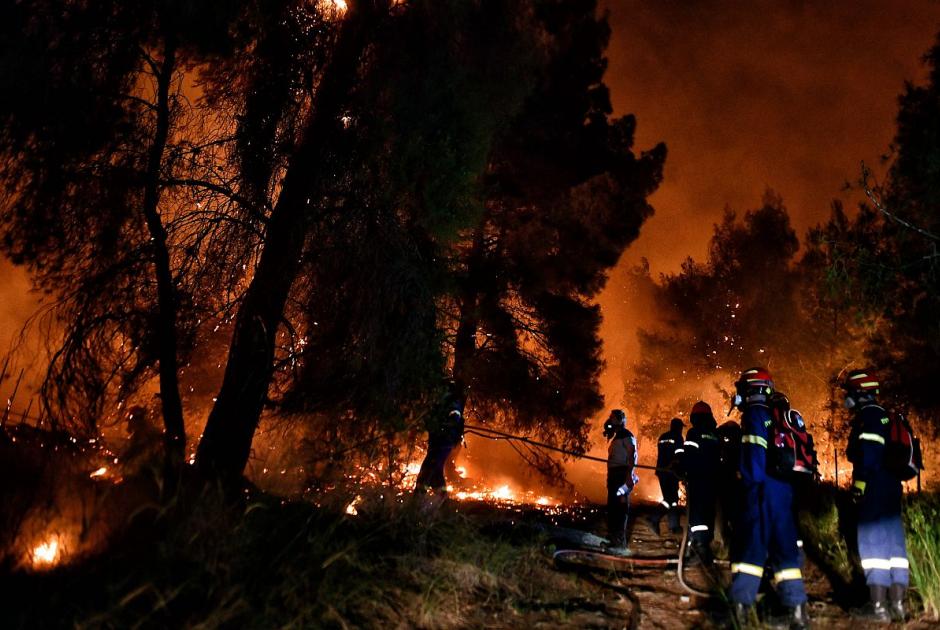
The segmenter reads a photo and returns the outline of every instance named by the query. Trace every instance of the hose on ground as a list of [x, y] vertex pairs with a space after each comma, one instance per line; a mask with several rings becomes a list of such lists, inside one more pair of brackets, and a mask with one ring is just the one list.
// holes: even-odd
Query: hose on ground
[[677, 571], [677, 578], [680, 585], [690, 594], [702, 597], [707, 597], [712, 594], [696, 589], [688, 584], [685, 580], [684, 576], [685, 556], [685, 551], [689, 541], [689, 517], [690, 511], [687, 501], [686, 511], [687, 523], [685, 527], [679, 549]]

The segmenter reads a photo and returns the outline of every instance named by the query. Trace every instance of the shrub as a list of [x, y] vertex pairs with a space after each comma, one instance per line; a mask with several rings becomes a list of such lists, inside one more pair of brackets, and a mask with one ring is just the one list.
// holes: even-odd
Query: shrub
[[904, 514], [911, 573], [912, 589], [922, 602], [925, 612], [935, 620], [940, 620], [940, 528], [937, 524], [940, 520], [940, 495], [934, 494], [909, 495], [905, 502]]

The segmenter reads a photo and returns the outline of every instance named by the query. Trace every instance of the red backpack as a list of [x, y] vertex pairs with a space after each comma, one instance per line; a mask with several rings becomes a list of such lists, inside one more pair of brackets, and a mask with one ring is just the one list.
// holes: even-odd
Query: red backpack
[[888, 418], [888, 435], [885, 446], [885, 468], [902, 481], [907, 481], [917, 476], [920, 470], [924, 470], [920, 441], [914, 434], [910, 424], [904, 415], [899, 413], [889, 413]]
[[818, 462], [812, 436], [808, 433], [801, 413], [794, 409], [783, 410], [776, 407], [773, 411], [774, 420], [771, 433], [772, 443], [769, 453], [771, 470], [775, 476], [785, 479], [793, 479], [806, 475], [813, 477], [817, 474]]

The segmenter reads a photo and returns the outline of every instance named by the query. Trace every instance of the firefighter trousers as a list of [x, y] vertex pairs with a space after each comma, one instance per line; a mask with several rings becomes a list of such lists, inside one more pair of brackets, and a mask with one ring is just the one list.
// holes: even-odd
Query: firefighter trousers
[[660, 473], [658, 479], [662, 496], [661, 509], [656, 512], [653, 521], [657, 527], [663, 516], [667, 516], [667, 523], [670, 531], [678, 530], [680, 523], [679, 494], [679, 481], [677, 477], [670, 473]]
[[616, 491], [626, 483], [630, 477], [630, 470], [626, 467], [610, 467], [607, 473], [607, 513], [608, 535], [612, 545], [618, 547], [626, 547], [629, 542], [628, 526], [629, 518], [629, 506], [630, 492], [619, 496]]
[[865, 493], [858, 506], [858, 550], [867, 585], [888, 587], [894, 584], [909, 585], [909, 564], [907, 556], [904, 532], [901, 516], [901, 499], [902, 491], [901, 482], [885, 473], [884, 476], [868, 482]]
[[795, 607], [805, 603], [807, 599], [800, 569], [801, 559], [797, 544], [797, 532], [792, 512], [792, 489], [789, 484], [768, 476], [763, 483], [744, 485], [745, 494], [739, 527], [735, 527], [735, 535], [740, 537], [740, 546], [736, 555], [732, 560], [732, 582], [730, 596], [733, 602], [750, 606], [755, 602], [768, 558], [773, 570], [773, 579], [778, 596], [784, 606]]
[[699, 479], [690, 478], [687, 483], [689, 514], [689, 523], [690, 539], [694, 544], [708, 546], [714, 538], [714, 528], [715, 524], [717, 495], [713, 478], [706, 477]]

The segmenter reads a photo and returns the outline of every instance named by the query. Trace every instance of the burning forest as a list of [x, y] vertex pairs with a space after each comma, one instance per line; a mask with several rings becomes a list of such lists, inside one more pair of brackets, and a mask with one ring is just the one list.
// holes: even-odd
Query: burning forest
[[[887, 19], [881, 6], [853, 22], [831, 7], [750, 5], [648, 6], [580, 0], [326, 0], [261, 4], [155, 0], [148, 3], [22, 0], [0, 11], [0, 188], [0, 343], [8, 350], [0, 359], [0, 572], [4, 627], [658, 627], [856, 627], [860, 621], [926, 627], [940, 619], [940, 491], [936, 487], [940, 422], [940, 174], [940, 13], [924, 0], [911, 0], [896, 11], [933, 11], [903, 38], [920, 46], [891, 63], [867, 66], [872, 86], [850, 106], [871, 113], [892, 106], [876, 133], [860, 123], [836, 143], [816, 120], [831, 109], [803, 93], [808, 80], [842, 96], [861, 61], [817, 62], [828, 41], [862, 41]], [[719, 155], [773, 155], [782, 175], [712, 163], [701, 137], [722, 133]], [[851, 163], [852, 169], [791, 176], [800, 161]], [[801, 29], [815, 33], [755, 53], [752, 41]], [[753, 127], [713, 111], [716, 98]], [[702, 52], [714, 68], [680, 62]], [[862, 149], [858, 155], [833, 155], [835, 145]]]

